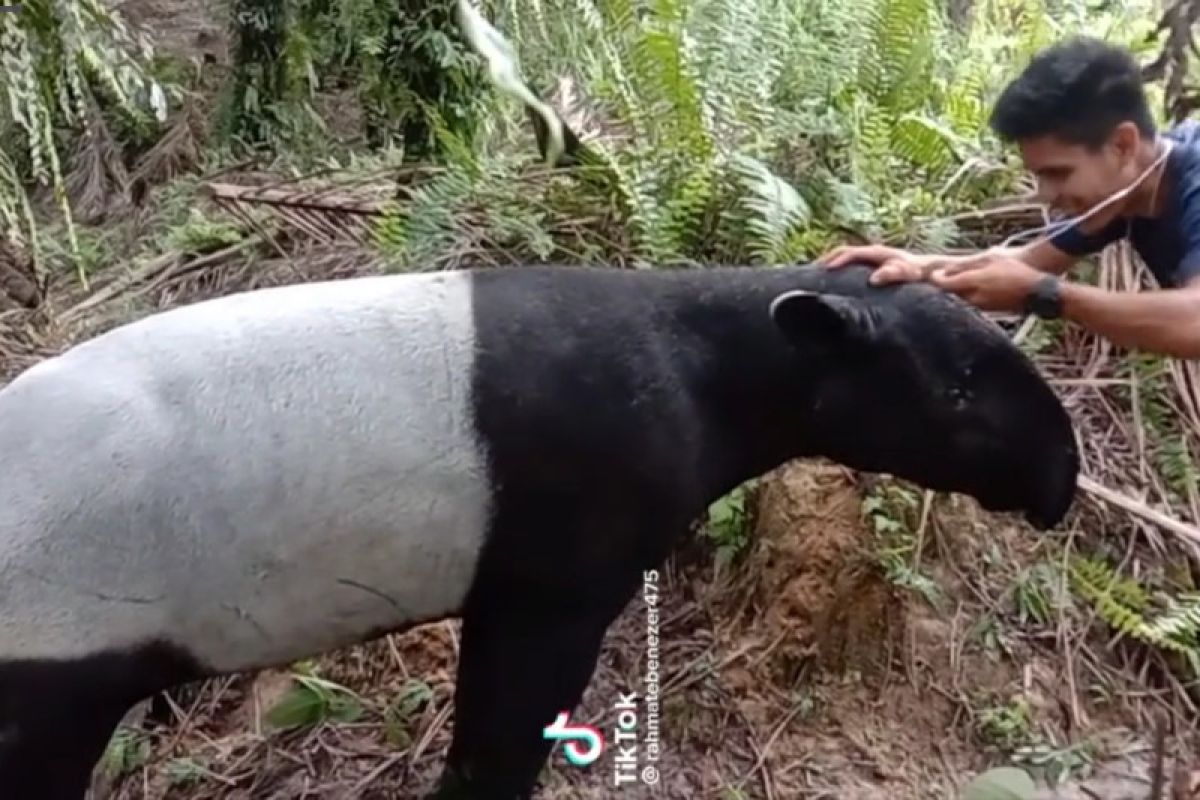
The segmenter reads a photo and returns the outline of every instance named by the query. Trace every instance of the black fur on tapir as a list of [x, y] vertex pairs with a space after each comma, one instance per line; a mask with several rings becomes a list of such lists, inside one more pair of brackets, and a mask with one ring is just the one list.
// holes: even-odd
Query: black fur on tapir
[[449, 615], [464, 618], [453, 739], [437, 798], [529, 798], [550, 747], [541, 730], [582, 697], [608, 625], [709, 503], [743, 481], [796, 457], [823, 456], [862, 470], [891, 472], [933, 489], [971, 494], [989, 509], [1020, 511], [1041, 528], [1056, 525], [1072, 503], [1078, 463], [1070, 419], [1046, 383], [1000, 330], [956, 299], [924, 285], [869, 287], [864, 269], [734, 268], [664, 271], [531, 267], [352, 279], [267, 289], [189, 305], [115, 329], [28, 370], [0, 392], [0, 794], [23, 800], [77, 800], [121, 714], [140, 698], [208, 675], [277, 665]]

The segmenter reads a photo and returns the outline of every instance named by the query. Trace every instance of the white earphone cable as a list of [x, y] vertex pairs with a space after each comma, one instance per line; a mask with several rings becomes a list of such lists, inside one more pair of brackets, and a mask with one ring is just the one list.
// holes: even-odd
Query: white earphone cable
[[[1042, 239], [1047, 239], [1054, 234], [1072, 227], [1089, 218], [1108, 206], [1129, 196], [1156, 169], [1163, 163], [1172, 151], [1173, 147], [1171, 140], [1161, 138], [1157, 140], [1165, 145], [1164, 150], [1142, 174], [1123, 189], [1119, 190], [1083, 214], [1075, 218], [1060, 220], [1038, 227], [1017, 232], [1004, 240], [998, 247], [1003, 248], [1010, 247], [1014, 242], [1032, 235], [1043, 233]], [[1158, 187], [1161, 180], [1161, 175], [1156, 183], [1154, 197], [1157, 198]]]

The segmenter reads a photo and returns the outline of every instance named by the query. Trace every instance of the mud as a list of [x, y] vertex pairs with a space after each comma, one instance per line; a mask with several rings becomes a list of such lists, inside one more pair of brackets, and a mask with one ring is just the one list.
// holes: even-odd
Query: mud
[[760, 546], [750, 568], [758, 576], [757, 597], [763, 626], [783, 637], [768, 659], [775, 681], [794, 680], [797, 668], [812, 659], [822, 670], [876, 672], [886, 666], [889, 650], [903, 626], [904, 609], [870, 557], [869, 534], [862, 523], [862, 498], [847, 470], [825, 463], [794, 462], [780, 469], [766, 481], [758, 500], [757, 522], [754, 537]]

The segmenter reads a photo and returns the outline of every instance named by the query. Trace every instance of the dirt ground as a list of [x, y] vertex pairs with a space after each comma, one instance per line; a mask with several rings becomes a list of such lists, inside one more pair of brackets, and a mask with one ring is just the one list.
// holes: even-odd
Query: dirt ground
[[[1009, 595], [992, 591], [1039, 561], [1039, 535], [1010, 520], [986, 514], [962, 498], [938, 498], [907, 528], [927, 584], [881, 567], [880, 553], [890, 546], [867, 510], [874, 482], [825, 462], [788, 464], [765, 479], [750, 501], [748, 548], [730, 566], [715, 560], [711, 548], [686, 545], [661, 572], [658, 599], [661, 716], [657, 783], [614, 786], [614, 750], [587, 768], [573, 767], [556, 748], [546, 771], [542, 799], [607, 798], [896, 800], [953, 798], [976, 772], [1019, 755], [1038, 776], [1059, 767], [1081, 777], [1058, 791], [1043, 790], [1040, 800], [1146, 800], [1151, 747], [1127, 705], [1113, 698], [1096, 674], [1066, 659], [1053, 623], [1016, 625]], [[348, 798], [420, 798], [434, 786], [451, 730], [458, 623], [434, 624], [316, 659], [304, 669], [345, 689], [307, 695], [316, 723], [281, 731], [267, 724], [271, 710], [296, 693], [293, 671], [236, 676], [173, 692], [138, 710], [114, 740], [92, 791], [93, 800]], [[648, 606], [638, 598], [611, 629], [596, 672], [578, 714], [609, 733], [619, 718], [613, 706], [623, 692], [646, 685]], [[117, 7], [153, 33], [160, 49], [188, 58], [225, 60], [223, 5], [159, 0], [126, 0]], [[44, 320], [26, 323], [10, 302], [8, 350], [0, 349], [0, 375], [6, 376], [112, 322], [114, 302], [68, 330]], [[325, 277], [322, 256], [312, 254], [306, 274], [259, 263], [224, 281], [196, 276], [161, 286], [122, 317], [253, 285]]]

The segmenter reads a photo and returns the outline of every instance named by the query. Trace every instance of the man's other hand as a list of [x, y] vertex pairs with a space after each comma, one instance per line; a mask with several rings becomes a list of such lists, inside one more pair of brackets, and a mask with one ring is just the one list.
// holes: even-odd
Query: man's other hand
[[1046, 274], [1016, 259], [984, 253], [960, 261], [951, 265], [939, 264], [930, 277], [930, 282], [946, 291], [956, 294], [973, 305], [985, 311], [1020, 312], [1024, 310], [1027, 299], [1037, 284]]
[[913, 254], [901, 249], [882, 245], [844, 245], [835, 248], [818, 259], [818, 263], [827, 268], [834, 269], [843, 267], [852, 263], [862, 263], [876, 267], [870, 278], [871, 283], [877, 285], [901, 282], [926, 280], [934, 268], [947, 265], [954, 260], [944, 257]]

